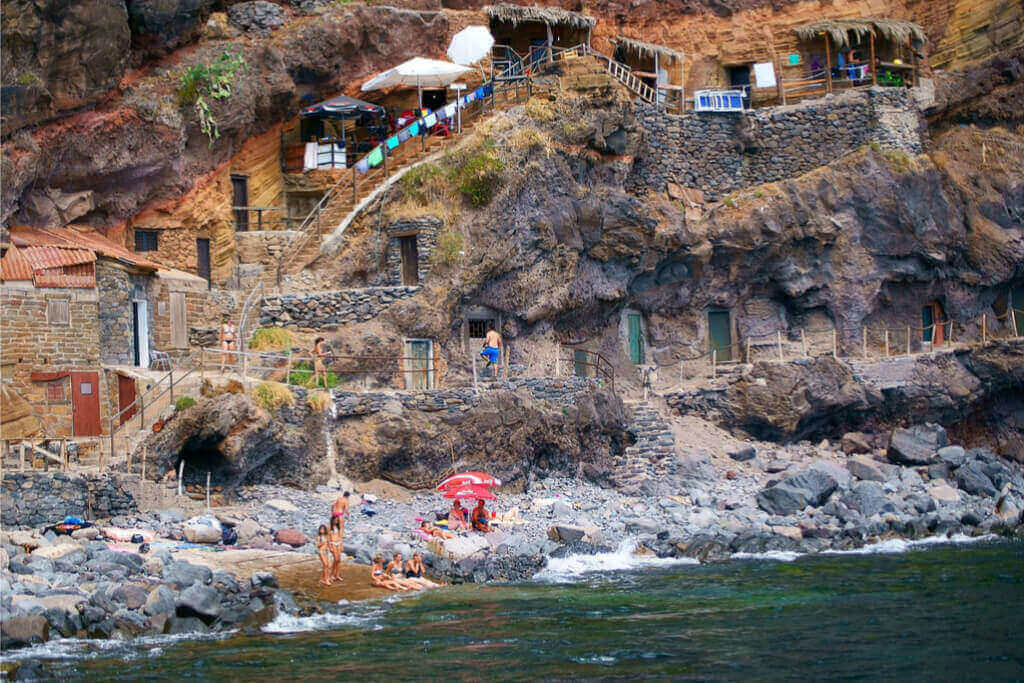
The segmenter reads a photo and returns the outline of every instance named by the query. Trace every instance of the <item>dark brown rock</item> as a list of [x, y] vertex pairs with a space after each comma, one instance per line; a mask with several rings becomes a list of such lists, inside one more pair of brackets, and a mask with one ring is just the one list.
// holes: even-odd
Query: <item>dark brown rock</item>
[[49, 638], [49, 624], [44, 616], [38, 615], [13, 617], [6, 619], [0, 623], [0, 635], [4, 647], [17, 647], [47, 642]]
[[278, 529], [275, 534], [275, 540], [277, 543], [289, 545], [293, 547], [300, 547], [308, 543], [307, 537], [300, 532], [294, 529], [286, 529]]

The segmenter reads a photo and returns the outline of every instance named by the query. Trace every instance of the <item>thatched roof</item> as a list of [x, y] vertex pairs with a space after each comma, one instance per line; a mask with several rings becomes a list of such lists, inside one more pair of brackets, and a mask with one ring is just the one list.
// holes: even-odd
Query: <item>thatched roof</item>
[[649, 43], [633, 39], [626, 37], [620, 36], [615, 39], [615, 43], [622, 48], [635, 52], [643, 56], [652, 56], [656, 53], [664, 57], [675, 58], [683, 58], [682, 53], [663, 46]]
[[547, 23], [554, 25], [560, 24], [579, 29], [592, 28], [596, 23], [596, 19], [582, 14], [555, 7], [533, 6], [523, 6], [506, 3], [486, 6], [482, 9], [490, 19], [516, 25], [520, 23], [535, 22]]
[[909, 21], [893, 19], [858, 18], [856, 19], [834, 19], [824, 20], [796, 28], [795, 32], [801, 41], [813, 40], [819, 33], [827, 33], [834, 44], [841, 48], [850, 45], [849, 34], [853, 33], [860, 37], [873, 32], [877, 35], [895, 43], [906, 43], [909, 37], [922, 43], [928, 41], [922, 26]]

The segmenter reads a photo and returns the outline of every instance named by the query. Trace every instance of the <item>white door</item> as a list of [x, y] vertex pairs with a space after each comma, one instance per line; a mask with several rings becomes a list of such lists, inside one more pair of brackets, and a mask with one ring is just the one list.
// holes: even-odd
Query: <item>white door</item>
[[137, 366], [144, 368], [148, 368], [150, 363], [149, 350], [148, 315], [148, 308], [146, 300], [135, 300], [134, 305], [135, 338], [137, 353]]

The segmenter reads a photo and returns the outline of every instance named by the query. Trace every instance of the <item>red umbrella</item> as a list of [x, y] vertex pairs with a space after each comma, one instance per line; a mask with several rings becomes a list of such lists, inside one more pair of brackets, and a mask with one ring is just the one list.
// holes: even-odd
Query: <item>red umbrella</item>
[[445, 491], [444, 496], [446, 498], [495, 500], [496, 498], [487, 487], [470, 484], [463, 484], [450, 487]]
[[485, 473], [476, 471], [468, 471], [455, 474], [446, 478], [436, 486], [436, 490], [443, 491], [454, 486], [460, 486], [465, 484], [486, 487], [501, 485], [501, 480]]

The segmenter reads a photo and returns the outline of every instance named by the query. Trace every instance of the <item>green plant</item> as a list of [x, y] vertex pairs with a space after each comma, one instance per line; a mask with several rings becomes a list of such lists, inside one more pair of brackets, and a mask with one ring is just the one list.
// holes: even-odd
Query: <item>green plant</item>
[[[293, 369], [289, 374], [287, 380], [287, 384], [310, 388], [314, 388], [318, 386], [322, 386], [322, 380], [316, 385], [314, 385], [314, 374], [312, 366], [309, 362], [300, 362], [295, 365]], [[328, 371], [326, 374], [327, 388], [334, 388], [340, 383], [340, 379], [336, 373]]]
[[234, 77], [237, 70], [246, 68], [246, 61], [241, 54], [225, 51], [211, 64], [198, 64], [187, 67], [180, 77], [178, 96], [179, 103], [184, 106], [193, 106], [196, 111], [202, 132], [209, 137], [211, 145], [214, 139], [219, 138], [219, 131], [206, 98], [225, 99], [231, 96]]
[[264, 408], [269, 411], [275, 411], [285, 406], [294, 406], [295, 398], [290, 389], [286, 386], [277, 382], [262, 382], [252, 392], [253, 398]]
[[312, 392], [307, 397], [306, 402], [308, 407], [314, 412], [319, 413], [323, 413], [329, 410], [332, 400], [330, 394], [321, 390]]
[[189, 396], [181, 396], [175, 400], [174, 405], [176, 411], [182, 411], [196, 404], [196, 400]]
[[724, 205], [730, 208], [735, 208], [737, 204], [735, 199], [731, 196], [727, 196], [723, 200]]
[[426, 163], [412, 168], [403, 175], [399, 181], [399, 185], [405, 197], [424, 203], [429, 203], [445, 193], [444, 173], [439, 165], [431, 163]]
[[531, 98], [525, 106], [525, 111], [526, 115], [535, 121], [542, 122], [549, 122], [555, 120], [555, 112], [550, 102], [545, 101], [538, 98]]
[[493, 145], [485, 145], [481, 150], [458, 160], [448, 168], [448, 176], [449, 180], [472, 206], [479, 207], [486, 205], [493, 197], [498, 187], [501, 173], [504, 169], [504, 164], [492, 152]]
[[438, 235], [436, 246], [436, 252], [440, 260], [447, 265], [451, 265], [456, 262], [461, 255], [464, 249], [464, 242], [463, 237], [460, 233], [449, 230]]
[[256, 350], [283, 350], [290, 349], [292, 345], [292, 339], [291, 334], [287, 329], [278, 327], [270, 327], [257, 330], [249, 343], [249, 348]]
[[16, 81], [19, 86], [28, 86], [41, 82], [37, 74], [31, 71], [24, 71], [18, 75]]

